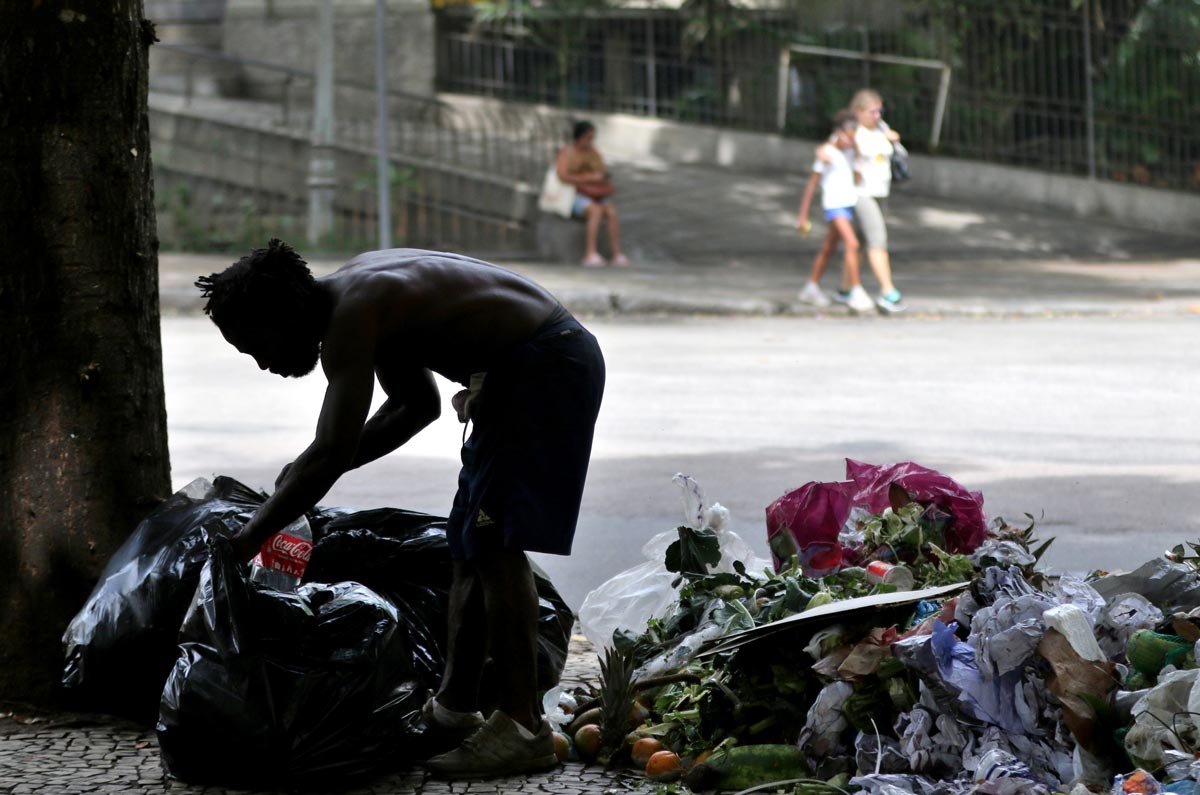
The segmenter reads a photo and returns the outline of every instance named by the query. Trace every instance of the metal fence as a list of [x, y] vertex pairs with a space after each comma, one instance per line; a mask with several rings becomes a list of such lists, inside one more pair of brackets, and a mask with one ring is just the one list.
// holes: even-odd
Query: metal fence
[[[525, 11], [484, 21], [460, 7], [441, 12], [437, 80], [440, 89], [589, 110], [618, 112], [806, 137], [824, 136], [830, 116], [861, 86], [872, 86], [884, 96], [887, 121], [917, 150], [1168, 188], [1200, 191], [1200, 0], [916, 0], [906, 3], [824, 4], [844, 7], [815, 19], [809, 4], [796, 4], [796, 12], [750, 11], [725, 0], [698, 0], [676, 11], [611, 9], [583, 14], [564, 11], [565, 2], [509, 8]], [[933, 128], [941, 75], [938, 69], [876, 60], [880, 54], [945, 63], [951, 77], [940, 131]]]
[[[158, 44], [178, 61], [171, 80], [160, 81], [152, 124], [159, 215], [166, 244], [187, 247], [231, 248], [260, 239], [266, 226], [294, 235], [304, 232], [315, 76], [304, 70], [184, 45]], [[561, 137], [559, 129], [541, 129], [547, 122], [507, 109], [455, 107], [434, 98], [394, 90], [388, 96], [392, 236], [397, 245], [462, 249], [477, 253], [524, 252], [532, 246], [530, 196]], [[339, 80], [335, 89], [336, 121], [332, 149], [337, 185], [333, 201], [334, 229], [325, 245], [339, 250], [372, 247], [378, 239], [376, 94], [374, 86]]]

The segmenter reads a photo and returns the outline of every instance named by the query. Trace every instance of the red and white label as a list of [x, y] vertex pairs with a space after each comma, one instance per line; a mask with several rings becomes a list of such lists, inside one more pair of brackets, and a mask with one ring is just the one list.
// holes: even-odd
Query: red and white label
[[313, 545], [310, 541], [281, 533], [277, 533], [265, 542], [253, 562], [258, 565], [277, 570], [298, 578], [302, 577], [309, 561]]
[[877, 583], [884, 583], [888, 581], [888, 575], [895, 569], [895, 565], [882, 561], [875, 560], [869, 563], [866, 570], [868, 579]]

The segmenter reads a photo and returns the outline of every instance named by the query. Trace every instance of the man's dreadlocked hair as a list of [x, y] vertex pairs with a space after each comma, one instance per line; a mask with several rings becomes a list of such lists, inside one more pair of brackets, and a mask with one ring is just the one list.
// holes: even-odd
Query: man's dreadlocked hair
[[198, 278], [195, 283], [207, 300], [203, 310], [220, 326], [227, 320], [243, 321], [253, 316], [268, 322], [295, 311], [308, 303], [317, 292], [315, 280], [306, 263], [291, 246], [274, 237], [268, 243], [267, 248], [256, 249], [220, 273]]

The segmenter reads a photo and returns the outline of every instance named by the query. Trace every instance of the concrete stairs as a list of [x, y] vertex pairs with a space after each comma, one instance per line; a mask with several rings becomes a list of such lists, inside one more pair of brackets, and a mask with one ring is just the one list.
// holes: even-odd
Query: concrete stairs
[[[174, 94], [154, 90], [149, 98], [151, 131], [160, 231], [164, 247], [227, 249], [260, 245], [271, 235], [299, 239], [305, 235], [310, 115], [271, 101]], [[394, 108], [391, 129], [392, 226], [394, 245], [471, 251], [512, 257], [529, 254], [536, 248], [536, 185], [547, 157], [528, 136], [510, 135], [450, 110], [423, 115]], [[332, 147], [339, 180], [334, 199], [335, 231], [324, 247], [348, 250], [375, 247], [377, 239], [375, 120], [372, 114], [343, 112]]]

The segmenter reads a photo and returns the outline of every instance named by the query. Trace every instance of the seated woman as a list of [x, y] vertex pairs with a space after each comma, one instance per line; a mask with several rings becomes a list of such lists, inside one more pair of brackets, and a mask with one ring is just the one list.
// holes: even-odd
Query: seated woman
[[606, 264], [597, 251], [597, 240], [601, 219], [606, 220], [612, 257], [611, 264], [620, 267], [629, 266], [629, 260], [621, 253], [618, 221], [615, 207], [609, 199], [614, 189], [601, 156], [594, 146], [595, 126], [587, 121], [580, 121], [574, 125], [571, 143], [562, 147], [556, 158], [556, 170], [560, 180], [575, 187], [576, 195], [572, 212], [574, 216], [586, 220], [585, 256], [581, 264], [586, 267], [598, 267]]

